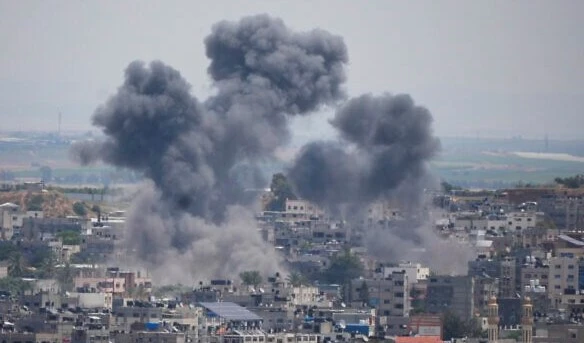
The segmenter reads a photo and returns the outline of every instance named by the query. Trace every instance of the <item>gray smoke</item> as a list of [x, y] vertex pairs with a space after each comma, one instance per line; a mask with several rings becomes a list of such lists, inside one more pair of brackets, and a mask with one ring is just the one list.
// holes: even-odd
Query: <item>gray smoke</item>
[[[277, 257], [258, 237], [256, 226], [238, 205], [247, 201], [235, 170], [244, 165], [255, 181], [254, 163], [272, 157], [275, 150], [289, 140], [288, 116], [307, 114], [327, 105], [334, 105], [345, 97], [342, 86], [345, 80], [344, 66], [348, 60], [346, 48], [341, 38], [320, 30], [300, 33], [290, 31], [281, 20], [259, 15], [232, 22], [223, 21], [213, 26], [211, 33], [205, 40], [206, 53], [211, 61], [208, 71], [217, 93], [202, 103], [190, 94], [190, 87], [178, 71], [158, 61], [146, 65], [142, 62], [132, 62], [126, 70], [124, 82], [115, 95], [95, 111], [92, 122], [106, 134], [103, 141], [84, 142], [74, 145], [71, 151], [77, 160], [86, 164], [100, 159], [110, 164], [140, 172], [153, 182], [153, 189], [145, 191], [137, 198], [127, 224], [129, 232], [127, 246], [139, 259], [165, 273], [174, 266], [195, 265], [206, 270], [195, 271], [206, 276], [227, 276], [249, 265], [271, 274], [277, 266]], [[193, 277], [179, 272], [185, 278]]]
[[[410, 96], [385, 94], [380, 96], [364, 95], [352, 99], [336, 111], [331, 123], [339, 133], [340, 142], [313, 142], [304, 146], [288, 171], [288, 176], [300, 196], [314, 202], [351, 222], [356, 228], [364, 231], [365, 243], [369, 253], [376, 258], [387, 261], [407, 259], [427, 263], [437, 272], [458, 273], [464, 272], [471, 253], [469, 249], [456, 242], [444, 240], [437, 236], [433, 227], [433, 218], [427, 215], [429, 210], [425, 203], [424, 189], [435, 186], [436, 181], [428, 170], [427, 163], [439, 152], [440, 142], [432, 133], [432, 116], [428, 110], [415, 104]], [[368, 206], [375, 202], [390, 203], [403, 210], [405, 220], [369, 222], [367, 216]]]
[[[288, 173], [300, 196], [330, 209], [345, 203], [367, 203], [392, 197], [399, 188], [418, 184], [427, 175], [427, 163], [439, 150], [439, 141], [432, 133], [432, 117], [427, 109], [414, 104], [410, 96], [385, 94], [381, 96], [364, 95], [350, 100], [336, 112], [331, 124], [337, 129], [344, 144], [325, 142], [310, 143], [303, 148]], [[404, 192], [407, 198], [401, 200], [410, 203], [419, 203], [420, 192]]]

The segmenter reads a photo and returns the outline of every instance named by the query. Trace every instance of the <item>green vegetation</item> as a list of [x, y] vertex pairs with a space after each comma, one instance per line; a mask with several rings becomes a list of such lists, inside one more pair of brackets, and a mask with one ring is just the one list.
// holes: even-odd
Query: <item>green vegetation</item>
[[486, 332], [483, 332], [477, 320], [473, 318], [463, 320], [453, 313], [448, 311], [444, 313], [443, 318], [443, 338], [446, 342], [453, 338], [472, 337], [484, 337]]
[[298, 272], [293, 272], [287, 277], [286, 281], [292, 285], [292, 286], [297, 287], [308, 284], [308, 279], [300, 273]]
[[118, 195], [123, 193], [123, 188], [94, 187], [66, 187], [54, 186], [50, 186], [46, 188], [49, 190], [54, 190], [63, 193], [73, 193], [95, 195], [109, 194], [112, 195]]
[[574, 188], [572, 189], [579, 188], [583, 186], [584, 186], [584, 174], [577, 174], [577, 175], [569, 177], [565, 177], [565, 178], [558, 177], [554, 179], [555, 182], [568, 188]]
[[267, 206], [267, 209], [271, 211], [284, 211], [285, 207], [286, 199], [294, 200], [298, 198], [294, 193], [291, 186], [288, 182], [286, 176], [282, 173], [277, 173], [273, 175], [270, 187], [272, 193], [274, 197]]
[[444, 192], [449, 193], [454, 190], [462, 190], [462, 188], [458, 186], [453, 185], [445, 181], [442, 181], [441, 184], [441, 186]]
[[5, 261], [9, 260], [12, 255], [17, 252], [18, 252], [18, 250], [17, 246], [7, 241], [1, 241], [0, 244], [0, 261]]
[[56, 278], [60, 286], [62, 291], [65, 292], [72, 291], [74, 287], [74, 273], [73, 269], [69, 263], [67, 263], [59, 269], [56, 273]]
[[88, 213], [87, 208], [84, 202], [75, 202], [72, 208], [74, 212], [77, 216], [85, 217], [87, 214]]
[[12, 295], [18, 295], [30, 290], [32, 290], [32, 286], [31, 282], [23, 280], [20, 278], [12, 277], [8, 276], [10, 277], [5, 277], [0, 279], [0, 290], [9, 292]]
[[239, 275], [243, 283], [243, 284], [247, 285], [256, 286], [260, 285], [262, 283], [263, 279], [259, 271], [244, 271]]
[[42, 211], [43, 209], [42, 207], [44, 200], [43, 196], [40, 194], [38, 194], [31, 197], [26, 204], [26, 207], [28, 211]]
[[81, 237], [79, 232], [77, 231], [64, 231], [57, 233], [57, 237], [62, 240], [63, 245], [79, 245], [81, 242]]
[[348, 249], [341, 253], [337, 254], [331, 259], [329, 267], [324, 272], [323, 279], [330, 283], [345, 285], [351, 280], [362, 276], [364, 268], [358, 256], [351, 253]]
[[45, 246], [32, 249], [27, 249], [21, 250], [15, 245], [10, 242], [3, 242], [0, 246], [0, 261], [7, 263], [8, 269], [8, 276], [14, 278], [26, 277], [35, 278], [50, 278], [54, 276], [56, 272], [57, 259], [50, 247]]

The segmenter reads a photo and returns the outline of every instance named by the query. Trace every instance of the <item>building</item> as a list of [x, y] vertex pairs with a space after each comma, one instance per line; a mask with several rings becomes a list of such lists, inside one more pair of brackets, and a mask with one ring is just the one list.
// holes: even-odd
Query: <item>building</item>
[[460, 318], [471, 318], [474, 314], [474, 301], [473, 297], [474, 291], [474, 278], [469, 276], [435, 276], [428, 279], [427, 290], [425, 304], [426, 312], [431, 313], [443, 313], [447, 311], [451, 312]]
[[562, 303], [562, 295], [574, 295], [579, 289], [579, 261], [572, 255], [567, 254], [559, 257], [552, 257], [549, 262], [548, 291], [548, 296], [551, 302], [552, 308], [560, 308]]
[[391, 266], [383, 267], [383, 273], [384, 277], [390, 276], [393, 272], [406, 272], [408, 280], [410, 284], [416, 283], [422, 280], [427, 280], [430, 274], [430, 269], [421, 265], [420, 263], [403, 262], [398, 264], [398, 266]]
[[408, 289], [408, 278], [406, 272], [394, 272], [384, 278], [370, 279], [365, 279], [361, 278], [352, 280], [350, 294], [349, 298], [354, 307], [370, 306], [376, 309], [379, 316], [394, 317], [403, 317], [407, 315], [410, 309]]
[[199, 303], [204, 309], [204, 315], [206, 319], [206, 324], [207, 328], [214, 332], [230, 329], [235, 330], [240, 330], [261, 329], [262, 318], [256, 314], [232, 302], [219, 302], [213, 303], [207, 302], [203, 302]]

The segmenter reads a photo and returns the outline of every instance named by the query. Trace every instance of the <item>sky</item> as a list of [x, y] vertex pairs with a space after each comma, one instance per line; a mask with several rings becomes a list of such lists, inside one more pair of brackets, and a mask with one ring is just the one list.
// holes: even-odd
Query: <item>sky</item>
[[[91, 130], [91, 114], [121, 85], [124, 68], [133, 60], [161, 60], [179, 70], [192, 86], [192, 93], [201, 101], [213, 92], [206, 71], [209, 62], [205, 56], [203, 39], [210, 33], [212, 25], [221, 20], [236, 20], [244, 16], [263, 13], [282, 18], [289, 27], [301, 31], [319, 28], [343, 36], [349, 52], [347, 91], [351, 97], [366, 93], [407, 93], [433, 113], [435, 133], [440, 136], [513, 137], [564, 139], [584, 139], [584, 0], [455, 1], [442, 0], [386, 1], [220, 1], [112, 1], [24, 1], [0, 0], [0, 130], [30, 130], [57, 131], [58, 113], [62, 113], [62, 131]], [[333, 136], [327, 120], [332, 115], [330, 110], [293, 121], [295, 141]]]

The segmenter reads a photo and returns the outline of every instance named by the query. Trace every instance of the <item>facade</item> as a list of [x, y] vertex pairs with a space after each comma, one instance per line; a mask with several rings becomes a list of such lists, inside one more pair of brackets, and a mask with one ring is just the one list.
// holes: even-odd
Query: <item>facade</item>
[[574, 295], [579, 289], [579, 277], [578, 260], [574, 257], [570, 255], [550, 258], [550, 263], [548, 280], [549, 284], [548, 291], [548, 296], [551, 302], [551, 305], [555, 308], [561, 307], [561, 303], [562, 295]]
[[376, 309], [379, 316], [394, 317], [402, 317], [407, 315], [410, 309], [408, 289], [408, 278], [406, 273], [399, 272], [395, 272], [385, 278], [373, 279], [358, 279], [352, 280], [351, 285], [350, 299], [358, 308], [360, 304], [366, 304]]
[[474, 278], [467, 276], [436, 276], [429, 278], [427, 288], [425, 304], [426, 311], [430, 313], [442, 313], [449, 311], [461, 318], [471, 318], [474, 314], [474, 301], [473, 297], [474, 289]]

